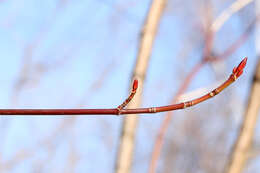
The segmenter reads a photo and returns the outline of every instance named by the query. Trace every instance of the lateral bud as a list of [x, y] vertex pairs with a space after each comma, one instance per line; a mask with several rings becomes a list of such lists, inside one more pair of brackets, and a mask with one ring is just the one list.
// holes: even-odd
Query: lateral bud
[[233, 74], [234, 75], [237, 77], [241, 76], [243, 72], [244, 67], [246, 66], [247, 60], [249, 58], [245, 57], [240, 63], [237, 67], [233, 68], [233, 72], [232, 70]]
[[133, 91], [137, 90], [138, 86], [138, 80], [136, 78], [133, 83], [132, 91], [133, 89]]

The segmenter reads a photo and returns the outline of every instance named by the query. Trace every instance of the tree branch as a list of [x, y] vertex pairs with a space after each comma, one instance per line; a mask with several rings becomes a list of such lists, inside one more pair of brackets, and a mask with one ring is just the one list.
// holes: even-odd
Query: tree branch
[[0, 109], [0, 115], [110, 115], [133, 114], [146, 114], [163, 112], [176, 110], [185, 108], [190, 107], [207, 100], [213, 97], [229, 86], [231, 84], [242, 74], [247, 61], [247, 57], [242, 60], [238, 66], [233, 69], [232, 73], [228, 79], [222, 84], [218, 87], [212, 91], [202, 96], [192, 100], [176, 104], [169, 105], [165, 106], [155, 107], [142, 108], [128, 109], [124, 109], [125, 106], [130, 102], [134, 95], [137, 89], [138, 85], [138, 84], [137, 80], [134, 81], [131, 93], [129, 97], [122, 104], [116, 108], [108, 109]]

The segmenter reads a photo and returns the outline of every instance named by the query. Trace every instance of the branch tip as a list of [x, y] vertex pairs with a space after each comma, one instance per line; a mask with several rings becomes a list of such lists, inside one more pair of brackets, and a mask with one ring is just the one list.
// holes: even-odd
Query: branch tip
[[245, 57], [240, 63], [238, 66], [233, 69], [233, 73], [232, 73], [235, 77], [236, 78], [237, 78], [242, 75], [244, 67], [246, 66], [247, 60], [249, 58]]
[[138, 80], [136, 78], [133, 83], [132, 91], [136, 91], [138, 87]]

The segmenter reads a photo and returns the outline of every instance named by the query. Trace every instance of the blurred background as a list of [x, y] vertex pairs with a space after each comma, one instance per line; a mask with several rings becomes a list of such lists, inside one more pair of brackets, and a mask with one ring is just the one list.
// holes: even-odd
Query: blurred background
[[[77, 0], [0, 0], [0, 108], [115, 108], [127, 97], [132, 75], [136, 60], [141, 33], [152, 0], [87, 0], [83, 1]], [[194, 107], [175, 112], [166, 134], [157, 169], [158, 173], [184, 172], [213, 173], [222, 172], [237, 136], [245, 112], [256, 65], [258, 61], [256, 45], [258, 35], [253, 24], [257, 15], [257, 7], [254, 0], [231, 16], [215, 34], [211, 56], [220, 55], [240, 40], [240, 44], [230, 52], [225, 59], [206, 63], [191, 81], [185, 93], [181, 98], [191, 99], [206, 93], [225, 81], [244, 56], [248, 56], [248, 63], [241, 78], [217, 96]], [[35, 173], [48, 172], [66, 172], [70, 173], [101, 172], [111, 173], [115, 171], [115, 167], [120, 139], [123, 116], [18, 116], [0, 116], [0, 172], [6, 173], [29, 172]], [[168, 105], [193, 67], [201, 61], [204, 52], [207, 28], [222, 12], [235, 2], [234, 0], [168, 0], [162, 14], [155, 39], [143, 88], [142, 107]], [[147, 172], [149, 166], [155, 140], [165, 113], [140, 115], [135, 141], [135, 146], [131, 172], [138, 173]], [[252, 146], [244, 172], [260, 172], [260, 125], [258, 121], [256, 128]], [[241, 34], [246, 38], [241, 41]]]

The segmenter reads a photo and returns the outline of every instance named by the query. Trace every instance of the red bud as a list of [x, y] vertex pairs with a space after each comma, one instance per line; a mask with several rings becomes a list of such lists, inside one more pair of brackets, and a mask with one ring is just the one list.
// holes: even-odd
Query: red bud
[[133, 83], [133, 90], [137, 90], [138, 86], [138, 80], [135, 79]]
[[233, 69], [233, 74], [237, 76], [235, 77], [240, 77], [238, 76], [242, 75], [244, 67], [246, 66], [247, 60], [249, 58], [245, 57], [240, 63], [238, 66]]
[[235, 66], [233, 69], [233, 73], [236, 73], [237, 69]]
[[238, 78], [241, 74], [242, 76], [243, 70], [242, 70], [238, 72], [237, 76]]
[[247, 62], [247, 59], [249, 58], [245, 57], [240, 63], [237, 68], [237, 72], [238, 71], [244, 70], [243, 69], [245, 66]]

